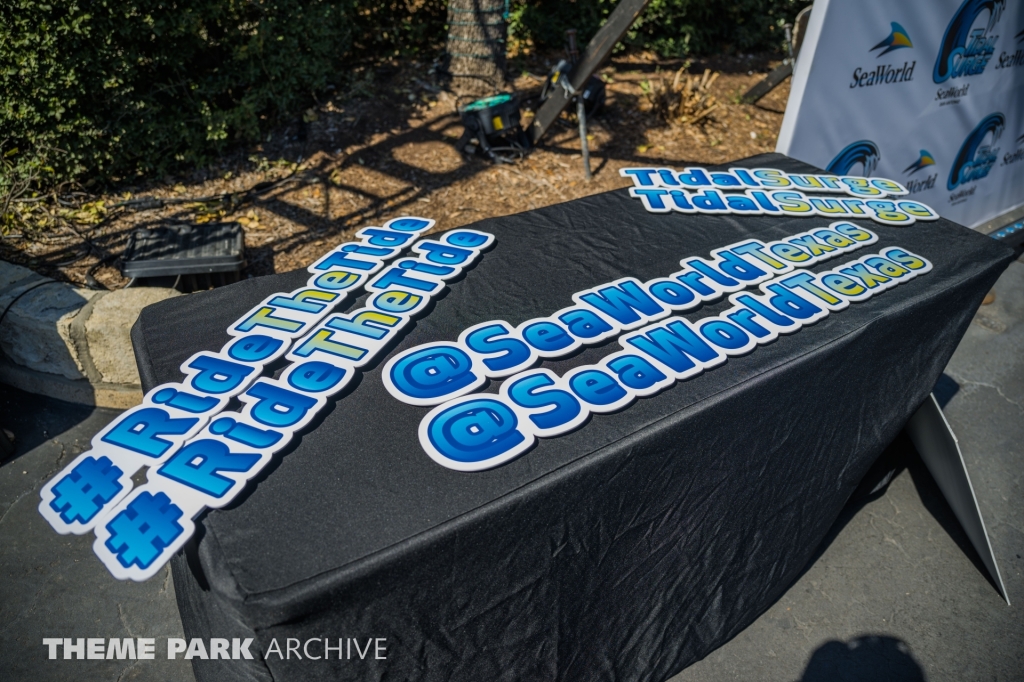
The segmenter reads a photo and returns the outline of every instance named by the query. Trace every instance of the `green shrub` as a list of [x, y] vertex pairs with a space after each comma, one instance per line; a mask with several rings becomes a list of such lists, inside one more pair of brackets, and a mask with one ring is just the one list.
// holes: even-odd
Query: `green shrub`
[[[446, 0], [5, 0], [0, 16], [0, 199], [11, 196], [12, 190], [51, 187], [69, 180], [105, 182], [204, 164], [231, 144], [254, 141], [272, 124], [309, 106], [331, 84], [343, 87], [354, 65], [393, 56], [437, 56], [443, 48], [446, 28]], [[805, 0], [654, 0], [627, 36], [626, 44], [651, 49], [665, 56], [778, 48], [781, 37], [777, 25], [793, 16]], [[540, 48], [561, 48], [564, 28], [576, 27], [584, 45], [617, 4], [611, 0], [516, 0], [512, 5], [510, 33], [521, 40], [530, 39]]]
[[[631, 29], [622, 43], [627, 46], [652, 50], [663, 57], [684, 57], [692, 54], [705, 55], [711, 54], [779, 50], [783, 39], [782, 24], [793, 19], [798, 11], [809, 4], [809, 0], [653, 0]], [[515, 6], [510, 19], [510, 31], [520, 40], [530, 39], [539, 48], [562, 48], [565, 28], [575, 28], [579, 31], [580, 45], [586, 44], [618, 3], [612, 0], [575, 0], [568, 2], [552, 2], [545, 0], [520, 0]]]
[[104, 180], [203, 163], [235, 141], [252, 141], [278, 116], [307, 108], [329, 83], [343, 81], [345, 68], [356, 58], [415, 53], [444, 33], [444, 5], [438, 0], [419, 2], [416, 22], [411, 7], [402, 1], [314, 0], [10, 0], [0, 16], [0, 146], [6, 162], [3, 184], [35, 167], [52, 168], [41, 175], [44, 180], [92, 177]]

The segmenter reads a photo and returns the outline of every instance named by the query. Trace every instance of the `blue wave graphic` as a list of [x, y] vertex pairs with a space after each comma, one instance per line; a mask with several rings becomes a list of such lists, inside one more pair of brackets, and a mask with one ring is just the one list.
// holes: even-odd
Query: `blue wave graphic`
[[1005, 118], [1003, 114], [997, 112], [990, 115], [981, 121], [965, 140], [952, 165], [950, 174], [947, 184], [947, 189], [951, 191], [964, 182], [982, 177], [987, 174], [988, 170], [974, 174], [970, 177], [963, 177], [963, 171], [975, 166], [975, 158], [986, 136], [991, 132], [993, 143], [1000, 137], [1005, 127]]
[[847, 175], [854, 166], [859, 163], [863, 165], [863, 176], [868, 177], [873, 173], [880, 157], [880, 152], [876, 144], [869, 140], [860, 140], [849, 145], [839, 152], [826, 168], [829, 173], [839, 175]]
[[943, 38], [933, 71], [933, 79], [935, 83], [942, 83], [950, 77], [950, 57], [957, 48], [966, 48], [972, 25], [982, 12], [988, 10], [990, 14], [986, 32], [989, 33], [999, 19], [1005, 7], [1006, 0], [965, 0], [949, 24]]

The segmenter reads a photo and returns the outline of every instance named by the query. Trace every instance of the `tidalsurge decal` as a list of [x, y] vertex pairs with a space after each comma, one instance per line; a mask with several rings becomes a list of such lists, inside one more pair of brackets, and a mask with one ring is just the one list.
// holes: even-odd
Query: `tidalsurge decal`
[[[657, 213], [767, 215], [794, 217], [869, 218], [882, 224], [908, 226], [919, 220], [937, 220], [939, 215], [924, 203], [898, 198], [909, 194], [906, 187], [892, 180], [845, 175], [855, 164], [862, 164], [866, 176], [871, 173], [879, 156], [877, 146], [866, 140], [849, 145], [832, 161], [829, 174], [792, 174], [776, 169], [751, 169], [733, 168], [726, 171], [708, 171], [702, 168], [687, 168], [681, 171], [664, 168], [623, 168], [619, 174], [632, 179], [634, 186], [628, 190], [631, 196], [641, 200], [647, 211]], [[827, 193], [848, 195], [844, 197], [808, 197], [806, 193]]]
[[[95, 530], [94, 552], [116, 578], [142, 581], [155, 574], [195, 531], [194, 519], [207, 508], [221, 508], [237, 496], [254, 476], [341, 390], [446, 286], [444, 282], [471, 265], [494, 240], [493, 235], [466, 229], [447, 231], [436, 240], [422, 239], [411, 247], [415, 255], [386, 264], [401, 255], [418, 235], [432, 227], [435, 221], [417, 217], [404, 217], [358, 231], [359, 241], [338, 246], [307, 269], [312, 274], [306, 287], [271, 295], [228, 327], [231, 338], [220, 351], [199, 351], [183, 363], [184, 382], [159, 385], [147, 393], [141, 406], [128, 410], [92, 439], [92, 449], [77, 457], [42, 488], [39, 511], [57, 532], [83, 534]], [[364, 286], [370, 295], [364, 308], [342, 314], [328, 314]], [[290, 362], [276, 379], [262, 375], [265, 367], [283, 356]], [[132, 475], [148, 466], [147, 481], [133, 489]], [[222, 411], [233, 396], [243, 404], [239, 411]]]
[[[927, 260], [899, 247], [891, 247], [815, 274], [800, 269], [878, 241], [877, 234], [841, 221], [772, 243], [748, 239], [711, 252], [711, 260], [695, 257], [682, 260], [683, 270], [645, 282], [628, 277], [573, 294], [574, 306], [514, 326], [500, 319], [465, 329], [456, 341], [427, 343], [395, 355], [385, 366], [382, 381], [396, 399], [413, 405], [436, 406], [420, 421], [419, 438], [424, 451], [436, 462], [453, 470], [469, 472], [493, 468], [524, 454], [539, 438], [557, 437], [579, 428], [590, 414], [621, 410], [638, 398], [650, 396], [765, 344], [932, 269]], [[622, 350], [605, 357], [600, 363], [578, 367], [560, 377], [546, 369], [531, 369], [540, 358], [557, 358], [618, 335]], [[733, 306], [724, 312], [692, 322], [671, 313], [688, 310], [727, 295]], [[490, 379], [505, 378], [498, 393], [472, 393]], [[757, 285], [760, 294], [744, 290]]]

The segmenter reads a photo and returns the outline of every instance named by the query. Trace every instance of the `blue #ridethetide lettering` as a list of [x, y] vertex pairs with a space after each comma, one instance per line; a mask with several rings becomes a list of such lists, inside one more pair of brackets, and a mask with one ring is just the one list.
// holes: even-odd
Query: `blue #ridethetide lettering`
[[[79, 456], [43, 487], [38, 511], [60, 533], [95, 533], [94, 551], [115, 577], [142, 581], [155, 574], [194, 532], [194, 519], [205, 509], [227, 505], [316, 415], [330, 399], [349, 385], [360, 369], [380, 355], [446, 286], [445, 282], [470, 267], [493, 242], [493, 235], [467, 229], [452, 230], [433, 239], [419, 239], [435, 222], [417, 217], [403, 217], [356, 232], [357, 242], [339, 245], [309, 266], [308, 284], [294, 291], [274, 293], [250, 309], [228, 328], [229, 340], [219, 351], [199, 351], [181, 365], [182, 382], [159, 385], [147, 393], [142, 404], [125, 412], [93, 438], [92, 449]], [[362, 308], [344, 313], [333, 312], [364, 290], [369, 294]], [[146, 482], [134, 488], [130, 477], [144, 466], [149, 467]], [[275, 379], [265, 375], [267, 366], [282, 359], [287, 363]], [[223, 411], [233, 399], [242, 406], [234, 411]], [[428, 376], [421, 378], [425, 385], [437, 379]]]

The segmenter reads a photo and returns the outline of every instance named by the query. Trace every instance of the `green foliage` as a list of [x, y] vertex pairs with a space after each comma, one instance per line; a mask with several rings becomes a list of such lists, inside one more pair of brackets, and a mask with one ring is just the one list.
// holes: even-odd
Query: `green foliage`
[[[779, 50], [783, 40], [782, 24], [792, 21], [798, 11], [810, 3], [806, 0], [653, 0], [622, 41], [625, 46], [652, 50], [664, 57], [683, 57], [694, 54], [728, 53]], [[510, 33], [519, 40], [531, 40], [539, 49], [563, 47], [565, 28], [577, 28], [581, 46], [588, 42], [617, 4], [619, 0], [575, 0], [568, 2], [552, 2], [544, 0], [521, 0], [514, 5], [510, 23]]]
[[[204, 163], [231, 143], [255, 140], [277, 117], [307, 108], [329, 84], [342, 82], [352, 62], [374, 57], [416, 54], [444, 34], [444, 4], [439, 0], [419, 1], [415, 7], [400, 0], [62, 0], [2, 0], [0, 12], [0, 154], [6, 154], [0, 192], [9, 191], [15, 178], [31, 174], [39, 180], [95, 177], [104, 180]], [[40, 167], [53, 168], [45, 178], [37, 171]]]
[[[437, 56], [445, 43], [446, 0], [0, 0], [0, 198], [4, 201], [73, 179], [105, 182], [204, 164], [234, 143], [255, 141], [273, 123], [308, 108], [330, 85], [370, 95], [352, 68], [388, 57]], [[780, 24], [792, 18], [806, 0], [654, 0], [624, 42], [669, 56], [778, 48], [781, 40]], [[561, 48], [565, 28], [579, 28], [581, 45], [587, 42], [617, 3], [612, 0], [517, 0], [511, 4], [510, 34], [542, 48]]]

